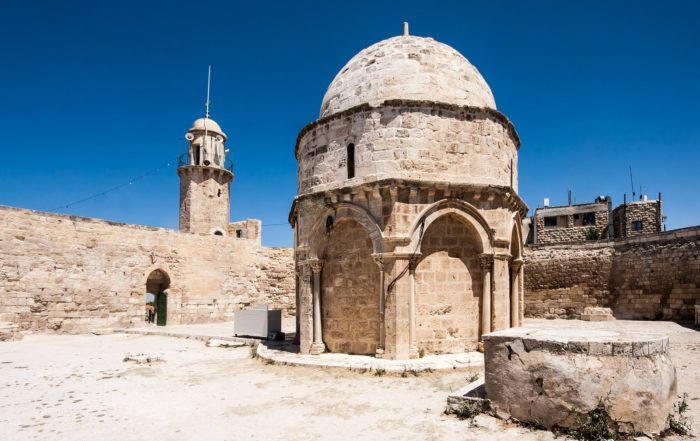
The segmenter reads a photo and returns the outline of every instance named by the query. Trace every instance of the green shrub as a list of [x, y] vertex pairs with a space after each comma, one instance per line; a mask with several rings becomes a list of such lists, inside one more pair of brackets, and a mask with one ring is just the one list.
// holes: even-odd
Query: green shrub
[[455, 415], [458, 419], [463, 420], [467, 420], [472, 426], [475, 422], [475, 418], [481, 411], [481, 405], [479, 402], [471, 400], [464, 400], [458, 404], [446, 410], [445, 413]]
[[577, 423], [577, 427], [569, 431], [569, 435], [578, 440], [591, 441], [596, 441], [617, 440], [619, 435], [617, 423], [609, 416], [609, 407], [604, 400], [600, 400], [597, 407], [587, 413], [585, 417], [581, 418]]
[[674, 433], [680, 435], [686, 435], [690, 433], [692, 429], [691, 419], [686, 415], [689, 407], [687, 402], [688, 394], [684, 393], [674, 405], [674, 408], [672, 413], [668, 415], [667, 421], [669, 428], [664, 434]]

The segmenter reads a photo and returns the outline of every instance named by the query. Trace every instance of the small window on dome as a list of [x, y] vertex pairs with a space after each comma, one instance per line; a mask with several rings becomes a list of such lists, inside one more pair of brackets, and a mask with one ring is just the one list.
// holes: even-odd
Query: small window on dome
[[353, 143], [349, 143], [347, 147], [347, 179], [351, 179], [355, 177], [355, 147]]

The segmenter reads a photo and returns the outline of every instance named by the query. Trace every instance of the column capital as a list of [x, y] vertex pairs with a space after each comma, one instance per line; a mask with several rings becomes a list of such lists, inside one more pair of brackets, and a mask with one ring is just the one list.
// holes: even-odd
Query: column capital
[[516, 258], [511, 260], [511, 267], [512, 267], [514, 271], [518, 271], [521, 267], [523, 264], [523, 260], [519, 258]]
[[303, 262], [303, 263], [309, 266], [314, 274], [319, 274], [323, 266], [323, 260], [319, 259], [309, 259]]
[[488, 269], [490, 270], [493, 263], [494, 258], [494, 254], [481, 253], [480, 255], [479, 253], [480, 264], [482, 269]]
[[398, 260], [405, 260], [409, 261], [409, 265], [412, 259], [419, 259], [423, 255], [420, 253], [395, 253], [392, 252], [388, 253], [376, 253], [371, 255], [376, 264], [380, 266], [381, 269], [385, 268], [389, 264], [394, 262]]

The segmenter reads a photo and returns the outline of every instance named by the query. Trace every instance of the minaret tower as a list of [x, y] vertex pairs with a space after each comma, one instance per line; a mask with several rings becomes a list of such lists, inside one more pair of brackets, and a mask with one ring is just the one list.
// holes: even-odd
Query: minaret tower
[[225, 144], [227, 137], [218, 124], [209, 117], [209, 97], [211, 68], [209, 66], [209, 76], [205, 116], [196, 120], [185, 136], [189, 144], [188, 153], [181, 156], [178, 171], [180, 179], [180, 208], [179, 229], [183, 232], [206, 234], [226, 235], [230, 219], [230, 184], [233, 179], [232, 163], [226, 160], [227, 151]]

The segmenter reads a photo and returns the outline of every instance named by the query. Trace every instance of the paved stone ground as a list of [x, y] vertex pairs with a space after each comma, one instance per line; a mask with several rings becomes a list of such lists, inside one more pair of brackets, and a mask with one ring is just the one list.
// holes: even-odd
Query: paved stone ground
[[[311, 439], [452, 440], [553, 440], [552, 434], [509, 425], [489, 417], [478, 417], [479, 428], [442, 414], [446, 396], [466, 384], [469, 371], [454, 370], [416, 376], [378, 376], [342, 370], [310, 367], [270, 365], [259, 359], [251, 359], [249, 348], [211, 348], [196, 340], [140, 335], [115, 334], [111, 335], [30, 335], [20, 341], [0, 343], [0, 440], [56, 439], [83, 440], [145, 439], [174, 440], [208, 439], [213, 440], [307, 440]], [[667, 322], [618, 322], [595, 324], [573, 321], [527, 321], [526, 326], [619, 326], [642, 327], [671, 334], [672, 355], [679, 371], [679, 390], [691, 393], [691, 411], [700, 425], [700, 331]], [[122, 361], [126, 355], [141, 353], [161, 357], [164, 361], [148, 364], [138, 364]]]
[[262, 342], [258, 347], [257, 353], [262, 358], [280, 364], [329, 367], [346, 369], [363, 372], [368, 371], [372, 373], [379, 371], [390, 373], [396, 373], [429, 372], [439, 370], [468, 369], [473, 370], [478, 368], [482, 370], [484, 363], [483, 353], [474, 352], [455, 354], [429, 355], [419, 359], [403, 360], [380, 359], [370, 356], [333, 353], [326, 353], [318, 355], [306, 355], [298, 353], [298, 346], [286, 345], [278, 350], [272, 345]]

